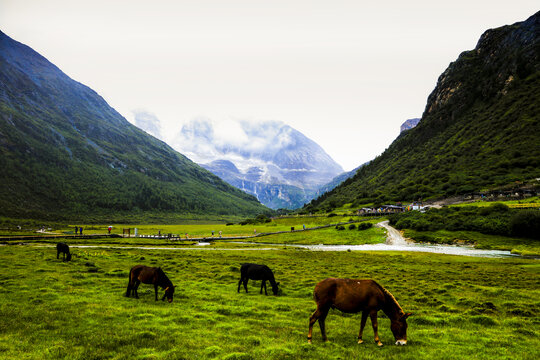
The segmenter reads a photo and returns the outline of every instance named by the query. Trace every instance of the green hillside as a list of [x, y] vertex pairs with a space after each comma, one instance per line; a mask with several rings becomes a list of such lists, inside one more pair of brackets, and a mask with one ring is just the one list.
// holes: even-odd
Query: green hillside
[[71, 79], [47, 60], [28, 47], [0, 33], [0, 216], [15, 218], [28, 218], [53, 220], [144, 219], [165, 216], [250, 216], [271, 211], [251, 196], [225, 183], [220, 179], [197, 165], [165, 144], [132, 125], [113, 109], [93, 90]]
[[372, 202], [407, 201], [441, 198], [506, 186], [516, 182], [534, 184], [540, 176], [540, 55], [539, 32], [540, 12], [523, 22], [486, 31], [481, 37], [475, 49], [463, 52], [439, 78], [435, 89], [429, 96], [424, 114], [418, 126], [401, 134], [384, 153], [359, 170], [357, 174], [332, 191], [323, 195], [304, 207], [305, 211], [328, 210], [347, 203], [359, 204]]

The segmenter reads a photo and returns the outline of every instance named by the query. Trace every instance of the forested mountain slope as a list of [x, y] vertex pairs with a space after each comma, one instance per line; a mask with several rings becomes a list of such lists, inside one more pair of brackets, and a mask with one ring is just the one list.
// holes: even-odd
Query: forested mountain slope
[[435, 89], [429, 96], [423, 116], [418, 126], [401, 134], [383, 154], [359, 170], [357, 174], [330, 192], [323, 195], [304, 207], [305, 211], [327, 210], [346, 203], [380, 202], [425, 199], [451, 196], [540, 178], [540, 57], [539, 31], [540, 13], [536, 13], [526, 21], [486, 31], [481, 37], [475, 49], [463, 52], [446, 70], [439, 78]]
[[132, 125], [111, 107], [93, 90], [73, 80], [35, 51], [0, 32], [0, 216], [15, 218], [56, 219], [134, 219], [145, 217], [159, 218], [162, 214], [177, 215], [226, 215], [249, 216], [270, 211], [251, 196], [227, 184], [213, 174], [197, 165], [165, 144]]

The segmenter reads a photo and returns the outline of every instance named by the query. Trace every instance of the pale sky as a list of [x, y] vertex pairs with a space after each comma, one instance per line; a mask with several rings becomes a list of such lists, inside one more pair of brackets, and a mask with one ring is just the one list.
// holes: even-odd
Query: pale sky
[[269, 1], [247, 0], [124, 0], [0, 0], [0, 29], [10, 37], [31, 47], [56, 65], [70, 77], [94, 89], [131, 122], [133, 109], [145, 109], [161, 119], [166, 140], [177, 133], [183, 124], [198, 116], [208, 117], [215, 121], [234, 119], [283, 121], [319, 144], [347, 171], [381, 154], [399, 134], [399, 126], [407, 119], [422, 116], [429, 93], [434, 89], [438, 77], [462, 51], [473, 49], [482, 33], [488, 29], [524, 20], [539, 10], [538, 0], [463, 0], [443, 1], [429, 0], [355, 1], [275, 0]]

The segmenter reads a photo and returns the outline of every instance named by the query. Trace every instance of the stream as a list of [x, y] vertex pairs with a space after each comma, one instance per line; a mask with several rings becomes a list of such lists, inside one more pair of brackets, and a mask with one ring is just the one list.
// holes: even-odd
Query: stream
[[[378, 244], [354, 245], [310, 245], [286, 244], [245, 242], [230, 242], [235, 244], [254, 245], [262, 245], [266, 247], [248, 248], [224, 248], [206, 247], [211, 243], [201, 243], [192, 247], [170, 247], [148, 246], [122, 246], [100, 245], [70, 245], [70, 248], [79, 249], [126, 249], [176, 251], [261, 251], [279, 250], [285, 247], [313, 251], [388, 251], [411, 252], [420, 252], [477, 257], [501, 258], [518, 257], [521, 255], [512, 254], [510, 251], [476, 249], [471, 246], [443, 245], [417, 244], [398, 245]], [[38, 247], [55, 247], [55, 245], [37, 245], [23, 244]]]

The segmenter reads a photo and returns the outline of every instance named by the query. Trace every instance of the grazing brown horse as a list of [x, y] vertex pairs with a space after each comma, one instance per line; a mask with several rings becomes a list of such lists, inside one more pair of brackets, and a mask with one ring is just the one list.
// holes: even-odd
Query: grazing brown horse
[[172, 283], [160, 267], [150, 267], [142, 265], [137, 265], [131, 268], [129, 276], [129, 281], [125, 297], [129, 297], [131, 293], [138, 299], [138, 294], [137, 289], [141, 282], [147, 284], [153, 284], [155, 289], [155, 300], [158, 301], [158, 286], [159, 286], [165, 289], [165, 293], [162, 298], [163, 301], [167, 297], [169, 303], [173, 302], [174, 287]]
[[412, 313], [405, 313], [396, 300], [393, 295], [373, 280], [362, 280], [331, 278], [327, 278], [316, 285], [314, 291], [314, 298], [317, 304], [317, 309], [311, 316], [309, 321], [308, 342], [311, 343], [313, 325], [318, 319], [320, 327], [323, 341], [327, 341], [325, 326], [325, 320], [331, 307], [346, 313], [355, 313], [362, 312], [361, 326], [358, 337], [358, 343], [363, 343], [362, 336], [368, 315], [370, 316], [374, 332], [374, 339], [378, 346], [383, 346], [378, 335], [377, 312], [381, 309], [391, 321], [391, 329], [396, 341], [396, 345], [406, 345], [407, 341], [406, 331], [407, 327], [406, 319]]
[[279, 282], [276, 283], [272, 270], [268, 266], [264, 265], [255, 264], [249, 263], [245, 263], [241, 265], [241, 277], [238, 284], [238, 288], [237, 292], [240, 292], [240, 288], [243, 282], [246, 293], [248, 292], [247, 288], [247, 284], [249, 279], [256, 280], [262, 280], [261, 285], [260, 293], [262, 294], [263, 287], [266, 295], [267, 295], [266, 281], [268, 280], [271, 285], [273, 294], [278, 295], [279, 290], [278, 288]]
[[72, 258], [69, 247], [66, 243], [60, 242], [58, 242], [56, 247], [57, 249], [57, 259], [59, 259], [59, 254], [62, 253], [63, 255], [63, 261], [70, 261]]

